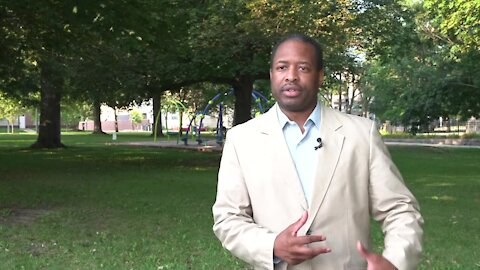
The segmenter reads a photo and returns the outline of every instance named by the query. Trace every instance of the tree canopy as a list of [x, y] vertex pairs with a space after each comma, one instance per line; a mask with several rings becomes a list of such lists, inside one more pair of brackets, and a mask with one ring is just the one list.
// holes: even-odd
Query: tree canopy
[[124, 106], [133, 100], [140, 101], [155, 97], [168, 90], [175, 91], [204, 82], [231, 86], [235, 91], [235, 125], [251, 118], [251, 95], [254, 85], [266, 85], [257, 81], [268, 79], [270, 51], [275, 41], [286, 33], [299, 32], [311, 35], [325, 47], [326, 81], [321, 93], [330, 101], [333, 95], [363, 97], [363, 111], [376, 113], [381, 119], [393, 120], [406, 125], [438, 116], [459, 115], [464, 117], [477, 116], [480, 112], [480, 69], [477, 63], [480, 59], [479, 45], [480, 3], [474, 0], [434, 0], [414, 1], [380, 0], [294, 1], [252, 0], [194, 1], [190, 0], [160, 1], [121, 1], [68, 2], [56, 0], [32, 1], [21, 0], [15, 1], [0, 0], [0, 56], [0, 91], [19, 98], [26, 104], [38, 105], [40, 109], [40, 123], [37, 147], [60, 147], [60, 105], [63, 97], [93, 104], [105, 103], [114, 106]]

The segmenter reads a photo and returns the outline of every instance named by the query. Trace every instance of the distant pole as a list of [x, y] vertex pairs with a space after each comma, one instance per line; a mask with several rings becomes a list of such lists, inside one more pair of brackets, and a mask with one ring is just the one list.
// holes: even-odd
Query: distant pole
[[39, 126], [38, 119], [39, 121], [38, 116], [38, 109], [36, 106], [35, 111], [35, 127], [37, 135], [38, 133], [38, 124]]

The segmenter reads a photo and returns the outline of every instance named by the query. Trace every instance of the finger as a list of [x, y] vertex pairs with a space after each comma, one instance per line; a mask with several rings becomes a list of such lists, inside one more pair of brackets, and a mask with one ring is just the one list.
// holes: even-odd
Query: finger
[[293, 227], [292, 236], [297, 236], [297, 234], [300, 229], [306, 222], [308, 218], [308, 213], [306, 210], [302, 215], [302, 216], [298, 221], [293, 224], [292, 223]]
[[299, 247], [292, 251], [292, 255], [297, 259], [306, 260], [316, 257], [318, 255], [331, 252], [331, 249], [327, 247], [317, 247], [313, 248], [305, 246], [301, 247]]
[[367, 259], [370, 253], [367, 250], [360, 241], [357, 241], [357, 249], [363, 258]]
[[326, 240], [326, 237], [322, 235], [307, 235], [305, 236], [301, 236], [296, 238], [295, 240], [295, 244], [302, 245], [311, 244], [309, 243], [317, 242], [321, 242]]
[[313, 256], [311, 257], [317, 256], [317, 255], [331, 252], [331, 249], [327, 247], [314, 247], [316, 248], [311, 248], [312, 252], [311, 250]]

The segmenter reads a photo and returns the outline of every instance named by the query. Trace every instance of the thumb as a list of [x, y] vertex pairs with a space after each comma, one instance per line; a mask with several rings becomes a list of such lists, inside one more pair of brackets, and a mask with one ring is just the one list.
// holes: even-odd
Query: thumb
[[306, 222], [308, 218], [308, 213], [306, 210], [302, 215], [302, 217], [296, 222], [292, 224], [292, 236], [297, 236], [297, 234], [300, 229]]
[[368, 251], [363, 245], [360, 241], [357, 241], [357, 249], [362, 257], [367, 260], [368, 260], [368, 258], [370, 254]]

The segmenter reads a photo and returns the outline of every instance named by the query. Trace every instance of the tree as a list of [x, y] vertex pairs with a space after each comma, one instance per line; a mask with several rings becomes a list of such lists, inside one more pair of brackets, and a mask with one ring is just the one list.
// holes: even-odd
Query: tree
[[86, 102], [74, 100], [68, 97], [62, 99], [61, 106], [61, 121], [65, 129], [78, 129], [79, 122], [85, 121], [89, 118], [91, 119], [93, 115], [93, 110], [92, 105]]
[[423, 34], [431, 40], [439, 48], [438, 53], [442, 58], [442, 64], [438, 66], [445, 78], [445, 85], [440, 89], [445, 95], [449, 102], [462, 117], [467, 118], [471, 116], [480, 116], [480, 67], [477, 65], [480, 60], [480, 2], [475, 0], [462, 0], [456, 1], [434, 0], [426, 0], [423, 4], [423, 9], [418, 21]]
[[21, 114], [25, 112], [25, 108], [22, 103], [14, 98], [10, 98], [0, 92], [0, 119], [5, 118], [8, 122], [9, 125], [7, 127], [7, 134], [10, 130], [12, 134], [14, 131], [14, 122]]
[[[75, 51], [72, 47], [79, 42], [79, 36], [73, 18], [74, 4], [54, 1], [31, 2], [21, 1], [2, 1], [2, 10], [6, 16], [2, 21], [5, 31], [10, 37], [9, 42], [3, 49], [16, 56], [13, 60], [16, 65], [9, 65], [11, 62], [4, 63], [9, 66], [3, 66], [3, 83], [9, 91], [16, 91], [19, 96], [25, 96], [32, 92], [40, 91], [40, 122], [37, 142], [32, 146], [43, 148], [54, 148], [63, 146], [60, 140], [60, 101], [63, 93], [69, 53]], [[30, 84], [26, 85], [22, 82], [25, 78]]]
[[134, 125], [138, 128], [138, 127], [142, 122], [143, 118], [144, 119], [143, 115], [140, 111], [136, 110], [131, 110], [130, 112], [130, 116]]
[[458, 0], [454, 1], [442, 0], [424, 0], [423, 5], [424, 11], [421, 18], [423, 20], [421, 26], [423, 31], [428, 34], [430, 38], [444, 44], [447, 44], [452, 54], [455, 55], [459, 53], [467, 53], [473, 50], [479, 50], [480, 46], [480, 2], [475, 0]]
[[328, 58], [338, 55], [343, 55], [346, 50], [346, 35], [343, 27], [350, 18], [348, 15], [349, 1], [318, 1], [314, 2], [294, 1], [264, 1], [252, 0], [234, 1], [208, 2], [203, 6], [192, 9], [189, 34], [189, 43], [191, 50], [189, 75], [202, 80], [232, 85], [235, 96], [235, 109], [234, 124], [239, 124], [251, 118], [251, 95], [254, 82], [259, 79], [268, 79], [269, 61], [271, 46], [280, 36], [290, 32], [300, 31], [313, 36], [327, 45]]
[[[80, 74], [82, 63], [87, 62], [88, 50], [95, 47], [104, 49], [109, 47], [105, 45], [117, 40], [122, 46], [113, 47], [116, 51], [120, 48], [123, 53], [122, 57], [128, 54], [122, 49], [134, 47], [139, 36], [131, 29], [142, 30], [140, 26], [144, 21], [143, 16], [149, 7], [138, 2], [122, 1], [84, 2], [75, 3], [54, 0], [35, 2], [20, 0], [18, 1], [2, 1], [0, 6], [2, 18], [0, 30], [7, 38], [0, 45], [6, 53], [0, 56], [8, 61], [2, 62], [0, 70], [3, 88], [20, 96], [24, 96], [32, 92], [40, 92], [40, 124], [37, 142], [32, 146], [42, 148], [51, 148], [62, 147], [60, 136], [60, 102], [62, 97], [70, 94], [70, 90], [81, 89], [73, 86], [80, 80], [73, 79], [83, 76], [73, 76]], [[108, 61], [101, 64], [108, 66]]]
[[438, 117], [448, 118], [453, 115], [465, 118], [480, 115], [480, 69], [476, 63], [480, 60], [477, 39], [477, 35], [469, 36], [465, 33], [472, 33], [478, 30], [479, 19], [478, 2], [472, 1], [452, 1], [431, 0], [412, 6], [404, 12], [403, 22], [396, 34], [390, 36], [396, 38], [397, 42], [376, 51], [377, 56], [375, 61], [370, 61], [362, 80], [362, 87], [371, 98], [372, 102], [372, 108], [380, 119], [389, 120], [407, 125], [427, 127], [429, 121]]

